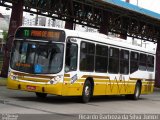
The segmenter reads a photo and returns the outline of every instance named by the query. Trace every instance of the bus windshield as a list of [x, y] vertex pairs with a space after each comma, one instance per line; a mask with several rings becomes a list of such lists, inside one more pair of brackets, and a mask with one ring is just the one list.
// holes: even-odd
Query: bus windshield
[[37, 74], [54, 74], [60, 72], [62, 68], [63, 64], [64, 43], [59, 43], [53, 42], [55, 43], [47, 42], [33, 42], [29, 41], [15, 40], [14, 43], [13, 49], [12, 51], [10, 64], [11, 68], [18, 71], [30, 73]]

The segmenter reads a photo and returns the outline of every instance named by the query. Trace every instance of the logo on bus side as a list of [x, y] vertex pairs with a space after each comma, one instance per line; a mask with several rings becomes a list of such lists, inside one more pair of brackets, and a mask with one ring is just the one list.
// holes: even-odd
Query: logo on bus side
[[78, 79], [77, 74], [75, 74], [71, 79], [71, 84], [72, 84]]

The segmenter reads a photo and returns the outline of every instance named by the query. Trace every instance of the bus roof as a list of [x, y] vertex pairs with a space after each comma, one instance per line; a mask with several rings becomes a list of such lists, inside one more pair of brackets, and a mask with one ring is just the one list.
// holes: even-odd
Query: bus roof
[[115, 37], [110, 37], [106, 35], [98, 33], [84, 32], [77, 31], [75, 30], [71, 30], [60, 28], [51, 27], [37, 26], [25, 26], [25, 28], [38, 28], [53, 29], [61, 30], [65, 31], [66, 35], [66, 37], [70, 36], [71, 37], [77, 37], [87, 39], [92, 41], [99, 42], [105, 44], [107, 44], [115, 46], [124, 48], [129, 49], [135, 50], [152, 54], [155, 54], [155, 50], [149, 50], [149, 49], [134, 45], [127, 43], [126, 44], [126, 40]]
[[62, 29], [66, 31], [67, 36], [78, 36], [80, 38], [84, 38], [92, 41], [99, 42], [105, 44], [113, 45], [114, 46], [121, 47], [126, 49], [130, 49], [144, 52], [152, 54], [155, 54], [155, 50], [149, 50], [149, 49], [134, 45], [133, 45], [129, 43], [128, 44], [126, 40], [115, 37], [111, 37], [103, 34], [98, 33], [84, 32], [70, 30]]

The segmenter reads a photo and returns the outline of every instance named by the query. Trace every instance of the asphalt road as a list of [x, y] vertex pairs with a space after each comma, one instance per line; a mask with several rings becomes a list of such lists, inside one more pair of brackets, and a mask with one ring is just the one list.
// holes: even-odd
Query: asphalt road
[[[153, 94], [145, 95], [141, 95], [140, 99], [138, 101], [126, 100], [124, 96], [112, 96], [94, 97], [90, 103], [84, 104], [79, 102], [79, 98], [75, 97], [62, 97], [49, 95], [46, 99], [40, 99], [36, 98], [35, 94], [33, 93], [28, 92], [11, 90], [7, 89], [3, 86], [0, 86], [0, 120], [4, 117], [18, 117], [14, 115], [18, 115], [19, 116], [18, 120], [21, 120], [23, 117], [23, 120], [28, 120], [34, 118], [34, 120], [42, 120], [46, 119], [47, 120], [55, 118], [56, 120], [61, 119], [61, 120], [66, 119], [70, 120], [73, 119], [87, 119], [86, 116], [81, 116], [79, 115], [88, 114], [160, 114], [160, 89], [156, 89], [154, 93]], [[159, 118], [157, 119], [160, 119], [160, 115]]]

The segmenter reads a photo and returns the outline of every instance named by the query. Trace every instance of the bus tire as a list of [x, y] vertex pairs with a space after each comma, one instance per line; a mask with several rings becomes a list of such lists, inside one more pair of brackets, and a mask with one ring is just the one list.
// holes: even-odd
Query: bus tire
[[87, 80], [84, 85], [82, 95], [82, 102], [85, 103], [89, 102], [90, 99], [92, 95], [92, 89], [91, 82], [88, 80]]
[[138, 100], [140, 96], [141, 92], [141, 86], [140, 82], [137, 82], [135, 87], [134, 94], [130, 95], [126, 95], [126, 97], [127, 99]]
[[47, 97], [47, 93], [42, 93], [36, 92], [37, 99], [38, 98], [46, 98]]

